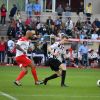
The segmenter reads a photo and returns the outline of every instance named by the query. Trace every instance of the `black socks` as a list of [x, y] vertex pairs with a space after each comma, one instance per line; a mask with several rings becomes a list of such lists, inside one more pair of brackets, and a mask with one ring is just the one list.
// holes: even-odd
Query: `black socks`
[[64, 85], [65, 82], [66, 72], [65, 70], [62, 71], [61, 82], [61, 86]]
[[56, 75], [58, 74], [54, 74], [49, 77], [45, 78], [44, 83], [46, 85], [48, 80], [54, 79], [60, 76]]

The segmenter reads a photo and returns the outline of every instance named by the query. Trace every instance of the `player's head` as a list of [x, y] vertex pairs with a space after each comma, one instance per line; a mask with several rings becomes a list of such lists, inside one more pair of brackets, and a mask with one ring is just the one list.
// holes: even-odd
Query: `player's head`
[[32, 39], [33, 35], [35, 35], [35, 31], [33, 30], [28, 30], [26, 33], [26, 37], [30, 39]]

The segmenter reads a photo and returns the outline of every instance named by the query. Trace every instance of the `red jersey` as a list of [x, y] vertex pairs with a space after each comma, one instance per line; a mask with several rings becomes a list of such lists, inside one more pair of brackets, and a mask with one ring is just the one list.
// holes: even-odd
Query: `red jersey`
[[[29, 47], [29, 40], [27, 38], [23, 37], [19, 39], [16, 44], [18, 44], [26, 53], [26, 55]], [[19, 50], [16, 49], [16, 57], [19, 56], [23, 55], [23, 52]]]
[[26, 54], [23, 54], [23, 52], [17, 49], [16, 50], [16, 55], [15, 59], [19, 66], [22, 67], [26, 67], [33, 62], [27, 57], [27, 54], [26, 56], [29, 45], [29, 40], [27, 38], [23, 37], [21, 38], [20, 38], [16, 44], [18, 44], [26, 53]]
[[1, 16], [6, 16], [6, 12], [7, 12], [6, 8], [1, 8]]
[[5, 51], [6, 49], [6, 43], [4, 42], [0, 42], [0, 51]]

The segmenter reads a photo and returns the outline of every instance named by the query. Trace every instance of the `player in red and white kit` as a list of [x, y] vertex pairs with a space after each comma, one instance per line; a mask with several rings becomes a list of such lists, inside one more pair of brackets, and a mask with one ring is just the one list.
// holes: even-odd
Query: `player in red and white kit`
[[36, 86], [37, 85], [41, 84], [42, 81], [38, 81], [38, 79], [37, 75], [36, 70], [32, 62], [27, 56], [27, 51], [29, 48], [29, 40], [33, 35], [34, 33], [35, 35], [35, 31], [27, 31], [25, 36], [19, 39], [17, 43], [16, 44], [16, 55], [15, 59], [21, 69], [22, 69], [20, 73], [16, 79], [14, 83], [19, 86], [21, 86], [20, 80], [24, 77], [27, 73], [28, 72], [27, 67], [30, 67], [31, 69], [32, 74], [35, 81]]

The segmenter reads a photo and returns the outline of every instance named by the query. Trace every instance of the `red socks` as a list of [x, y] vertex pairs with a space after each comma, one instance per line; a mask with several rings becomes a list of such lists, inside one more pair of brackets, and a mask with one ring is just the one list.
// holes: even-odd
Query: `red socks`
[[[34, 78], [35, 82], [38, 81], [37, 72], [36, 74], [36, 70], [37, 69], [33, 68], [31, 70], [33, 78]], [[19, 75], [16, 79], [16, 81], [20, 81], [26, 74], [26, 72], [25, 71], [21, 71]]]
[[33, 77], [36, 83], [37, 80], [38, 82], [37, 72], [36, 74], [36, 70], [37, 69], [33, 68], [31, 70]]
[[19, 81], [25, 76], [26, 72], [25, 71], [21, 71], [19, 75], [16, 80], [17, 81]]

